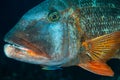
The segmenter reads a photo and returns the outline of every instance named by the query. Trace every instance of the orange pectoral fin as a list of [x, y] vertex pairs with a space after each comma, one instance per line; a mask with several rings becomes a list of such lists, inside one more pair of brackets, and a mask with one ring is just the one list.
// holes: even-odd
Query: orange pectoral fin
[[[86, 54], [89, 58], [89, 60], [88, 61], [84, 60], [86, 58], [81, 58], [81, 62], [77, 65], [89, 71], [100, 75], [109, 76], [113, 76], [114, 74], [114, 72], [112, 70], [105, 62], [111, 58], [115, 55], [117, 54], [117, 53], [120, 48], [120, 31], [117, 32], [113, 32], [115, 33], [108, 34], [101, 36], [98, 37], [90, 40], [88, 40], [82, 43], [82, 45], [84, 48], [85, 49], [84, 54]], [[83, 61], [85, 62], [82, 62]]]
[[119, 48], [120, 50], [120, 31], [116, 32], [113, 33], [109, 34], [108, 34], [101, 36], [98, 37], [84, 42], [83, 43], [82, 45], [85, 47], [86, 51], [87, 54], [94, 60], [101, 60], [105, 61], [109, 59], [113, 56], [115, 55], [115, 54], [118, 50]]
[[114, 74], [114, 72], [112, 70], [107, 64], [100, 62], [94, 61], [90, 61], [92, 62], [78, 64], [78, 66], [82, 67], [84, 69], [94, 73], [97, 74], [105, 76], [113, 76]]

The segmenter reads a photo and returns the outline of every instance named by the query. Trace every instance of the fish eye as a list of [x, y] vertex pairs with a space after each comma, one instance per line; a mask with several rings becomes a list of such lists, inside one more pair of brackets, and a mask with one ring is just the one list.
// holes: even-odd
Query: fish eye
[[55, 11], [51, 11], [48, 15], [48, 20], [53, 22], [58, 21], [60, 17], [59, 12]]

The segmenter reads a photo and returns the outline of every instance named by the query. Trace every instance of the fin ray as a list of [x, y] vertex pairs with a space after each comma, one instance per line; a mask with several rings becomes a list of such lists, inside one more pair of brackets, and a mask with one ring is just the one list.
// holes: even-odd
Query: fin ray
[[105, 76], [113, 76], [114, 74], [114, 73], [110, 67], [105, 63], [96, 61], [90, 61], [90, 62], [78, 64], [80, 65], [77, 65], [84, 69], [94, 73], [97, 74]]
[[88, 54], [92, 56], [90, 57], [94, 60], [100, 60], [98, 59], [102, 60], [101, 59], [105, 61], [107, 60], [114, 55], [115, 55], [115, 54], [118, 48], [119, 50], [120, 47], [120, 31], [116, 32], [113, 33], [109, 34], [108, 34], [95, 38], [94, 39], [83, 42], [82, 46], [83, 45], [86, 49], [86, 52], [90, 53]]

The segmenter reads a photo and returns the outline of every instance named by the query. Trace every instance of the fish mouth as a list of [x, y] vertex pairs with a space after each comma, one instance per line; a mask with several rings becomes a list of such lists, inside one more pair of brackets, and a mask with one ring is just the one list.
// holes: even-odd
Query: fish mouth
[[4, 51], [6, 55], [6, 56], [11, 58], [17, 55], [17, 54], [21, 55], [25, 55], [25, 52], [27, 55], [27, 51], [28, 49], [23, 47], [19, 45], [8, 43], [4, 45]]
[[9, 43], [11, 42], [7, 43], [4, 45], [4, 50], [5, 54], [7, 57], [15, 59], [21, 61], [28, 62], [34, 64], [41, 64], [41, 62], [44, 62], [49, 60], [48, 55], [44, 53], [45, 54], [37, 54], [37, 52], [30, 49], [22, 46], [18, 44], [14, 43]]

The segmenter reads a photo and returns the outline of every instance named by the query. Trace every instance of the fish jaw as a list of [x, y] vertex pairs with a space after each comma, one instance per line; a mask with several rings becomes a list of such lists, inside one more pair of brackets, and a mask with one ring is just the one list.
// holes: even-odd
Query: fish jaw
[[24, 47], [16, 45], [10, 44], [5, 44], [4, 46], [4, 50], [5, 54], [7, 57], [12, 58], [17, 60], [26, 62], [34, 64], [42, 64], [42, 62], [48, 62], [49, 58], [44, 56], [41, 56], [36, 54], [32, 51]]

